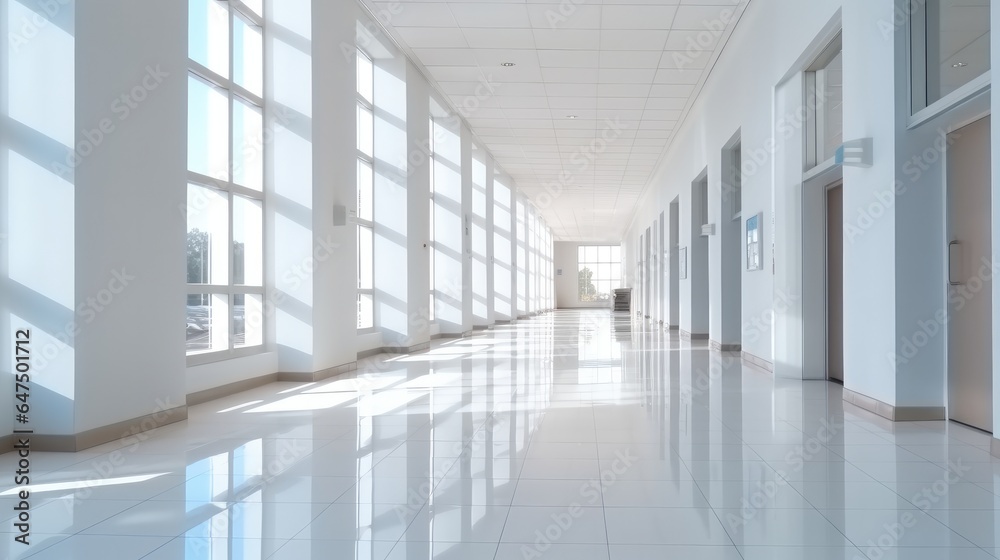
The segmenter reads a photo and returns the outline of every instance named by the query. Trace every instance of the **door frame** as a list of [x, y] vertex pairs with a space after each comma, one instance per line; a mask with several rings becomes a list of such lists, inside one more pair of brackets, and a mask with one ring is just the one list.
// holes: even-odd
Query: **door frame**
[[[829, 245], [830, 226], [829, 221], [829, 192], [836, 188], [841, 188], [841, 210], [843, 214], [843, 192], [844, 182], [841, 178], [829, 184], [824, 188], [824, 241], [824, 297], [824, 312], [823, 323], [825, 334], [825, 350], [826, 380], [844, 385], [845, 379], [836, 379], [831, 377], [829, 369], [830, 355], [829, 343], [830, 339], [830, 318], [829, 301], [830, 297], [829, 274], [829, 264], [830, 260]], [[841, 270], [843, 271], [843, 260], [844, 253], [842, 244], [841, 255]], [[843, 306], [843, 278], [841, 284], [841, 302]], [[843, 353], [843, 335], [841, 335], [841, 353]], [[843, 312], [841, 313], [841, 323], [843, 328]], [[841, 234], [843, 234], [843, 224], [841, 224]], [[846, 371], [842, 373], [846, 379]]]

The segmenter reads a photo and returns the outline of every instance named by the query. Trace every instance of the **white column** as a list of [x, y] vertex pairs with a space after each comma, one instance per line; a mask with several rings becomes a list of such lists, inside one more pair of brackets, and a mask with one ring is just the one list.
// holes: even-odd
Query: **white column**
[[[101, 2], [78, 2], [76, 17], [76, 147], [81, 160], [75, 171], [76, 306], [95, 301], [105, 308], [88, 324], [85, 318], [74, 344], [76, 356], [73, 432], [78, 433], [185, 405], [184, 307], [185, 286], [179, 273], [187, 267], [184, 255], [187, 156], [185, 131], [187, 88], [187, 12], [185, 4], [112, 0]], [[122, 33], [121, 22], [151, 21], [141, 34]], [[92, 155], [84, 156], [86, 144], [93, 144]], [[48, 415], [40, 408], [37, 419]]]

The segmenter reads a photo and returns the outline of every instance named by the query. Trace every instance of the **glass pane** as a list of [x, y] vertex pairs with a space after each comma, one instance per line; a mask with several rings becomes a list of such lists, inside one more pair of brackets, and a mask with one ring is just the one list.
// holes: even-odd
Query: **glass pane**
[[361, 97], [366, 100], [369, 104], [374, 105], [373, 96], [373, 63], [359, 49], [357, 57], [357, 90]]
[[611, 265], [609, 264], [602, 263], [597, 265], [597, 270], [596, 279], [604, 281], [612, 279]]
[[823, 118], [822, 130], [824, 135], [820, 140], [823, 151], [820, 155], [821, 161], [826, 161], [834, 157], [838, 148], [843, 144], [843, 83], [842, 52], [835, 57], [822, 72], [822, 78], [824, 83]]
[[611, 265], [610, 279], [615, 287], [619, 286], [621, 282], [621, 266], [618, 262]]
[[589, 267], [585, 265], [580, 265], [578, 275], [580, 301], [593, 301], [593, 299], [596, 294], [596, 287], [594, 284], [594, 271]]
[[594, 263], [598, 261], [599, 254], [598, 247], [594, 246], [587, 246], [586, 249], [586, 256], [585, 261], [590, 263]]
[[233, 252], [234, 256], [233, 269], [233, 285], [263, 286], [263, 218], [261, 201], [234, 196], [233, 229]]
[[229, 350], [228, 308], [228, 296], [220, 294], [189, 294], [187, 298], [186, 331], [186, 346], [188, 354], [225, 350]]
[[[432, 248], [435, 238], [435, 202], [432, 197], [429, 201], [429, 239], [430, 245]], [[433, 266], [431, 268], [433, 271]]]
[[472, 193], [472, 206], [474, 214], [478, 217], [486, 218], [486, 194], [485, 190], [478, 187], [474, 187]]
[[258, 191], [263, 191], [263, 118], [260, 109], [255, 106], [236, 98], [233, 109], [233, 139], [237, 145], [233, 155], [233, 182]]
[[621, 246], [611, 246], [611, 262], [621, 262]]
[[189, 57], [193, 60], [225, 78], [229, 78], [229, 16], [227, 3], [219, 0], [189, 0]]
[[926, 13], [926, 40], [924, 44], [926, 55], [926, 105], [930, 105], [990, 70], [991, 66], [991, 2], [982, 1], [962, 2], [951, 0], [926, 0], [926, 5], [919, 9]]
[[597, 297], [598, 301], [606, 301], [609, 299], [610, 289], [610, 281], [606, 280], [601, 280], [595, 283], [597, 287], [598, 292]]
[[216, 190], [195, 185], [189, 185], [188, 190], [187, 215], [187, 283], [192, 284], [205, 284], [224, 285], [228, 283], [229, 227], [228, 198], [226, 194]]
[[357, 111], [357, 127], [358, 125], [357, 137], [358, 141], [357, 146], [359, 150], [370, 158], [373, 157], [374, 150], [373, 146], [374, 142], [373, 133], [374, 124], [372, 112], [359, 104]]
[[611, 250], [610, 246], [602, 246], [598, 248], [599, 254], [598, 258], [599, 262], [606, 263], [611, 262]]
[[357, 210], [359, 218], [364, 220], [373, 221], [373, 183], [374, 179], [372, 166], [363, 160], [358, 160], [358, 206]]
[[239, 348], [263, 345], [263, 332], [264, 324], [263, 303], [261, 295], [247, 294], [238, 294], [233, 296], [234, 301], [233, 308], [234, 347]]
[[363, 226], [358, 226], [358, 288], [368, 290], [373, 288], [373, 232], [371, 228]]
[[374, 325], [374, 308], [372, 295], [368, 294], [359, 294], [358, 299], [358, 322], [357, 326], [359, 329], [372, 328]]
[[580, 246], [578, 248], [578, 263], [581, 263], [586, 261], [586, 257], [585, 248], [586, 247]]
[[234, 29], [233, 53], [234, 61], [233, 78], [234, 82], [259, 96], [263, 96], [263, 57], [262, 34], [260, 28], [247, 22], [241, 17], [234, 17]]
[[191, 75], [189, 81], [188, 148], [188, 167], [191, 171], [225, 181], [229, 181], [229, 114], [228, 97], [224, 91], [214, 87]]

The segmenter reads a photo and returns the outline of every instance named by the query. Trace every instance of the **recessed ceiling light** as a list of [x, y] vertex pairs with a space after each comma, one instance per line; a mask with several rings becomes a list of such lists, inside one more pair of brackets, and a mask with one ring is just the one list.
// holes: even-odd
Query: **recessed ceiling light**
[[567, 115], [567, 117], [565, 118], [571, 119], [575, 119], [579, 118], [578, 115]]
[[958, 62], [954, 64], [951, 66], [954, 68], [963, 68], [968, 66], [968, 64], [964, 62]]
[[502, 61], [501, 66], [506, 67], [511, 67], [515, 66], [515, 63], [511, 62], [503, 62]]

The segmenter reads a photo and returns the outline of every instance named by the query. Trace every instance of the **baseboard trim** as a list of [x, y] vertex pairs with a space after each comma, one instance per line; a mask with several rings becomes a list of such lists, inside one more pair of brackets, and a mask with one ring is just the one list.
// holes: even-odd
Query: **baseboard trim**
[[376, 354], [380, 353], [393, 354], [407, 354], [416, 353], [429, 350], [430, 346], [430, 341], [407, 347], [401, 347], [387, 346], [376, 349], [377, 350]]
[[358, 370], [358, 362], [356, 361], [314, 372], [278, 372], [276, 381], [299, 382], [314, 382], [323, 380], [354, 371]]
[[741, 359], [772, 374], [774, 370], [773, 363], [757, 356], [749, 352], [743, 351], [741, 349]]
[[12, 434], [0, 437], [0, 455], [14, 450], [14, 446], [18, 438]]
[[894, 422], [921, 421], [930, 421], [945, 420], [945, 407], [907, 407], [895, 406], [844, 388], [843, 393], [843, 401]]
[[278, 373], [274, 373], [240, 381], [188, 394], [186, 398], [188, 406], [193, 406], [249, 390], [278, 381]]
[[692, 340], [708, 340], [710, 336], [706, 333], [692, 333], [688, 331], [682, 329], [678, 329], [682, 338]]
[[174, 408], [160, 410], [150, 414], [71, 435], [56, 435], [36, 434], [30, 435], [31, 449], [35, 451], [52, 452], [77, 452], [111, 442], [129, 437], [187, 419], [188, 415], [188, 405], [182, 405]]
[[371, 349], [357, 352], [356, 358], [358, 361], [381, 354], [383, 352], [383, 348], [379, 347]]
[[730, 343], [724, 344], [714, 340], [710, 340], [710, 347], [714, 350], [722, 352], [741, 352], [741, 344], [737, 343]]
[[475, 331], [471, 330], [460, 333], [440, 333], [436, 335], [432, 336], [432, 339], [456, 339], [465, 338], [469, 337], [473, 335]]

